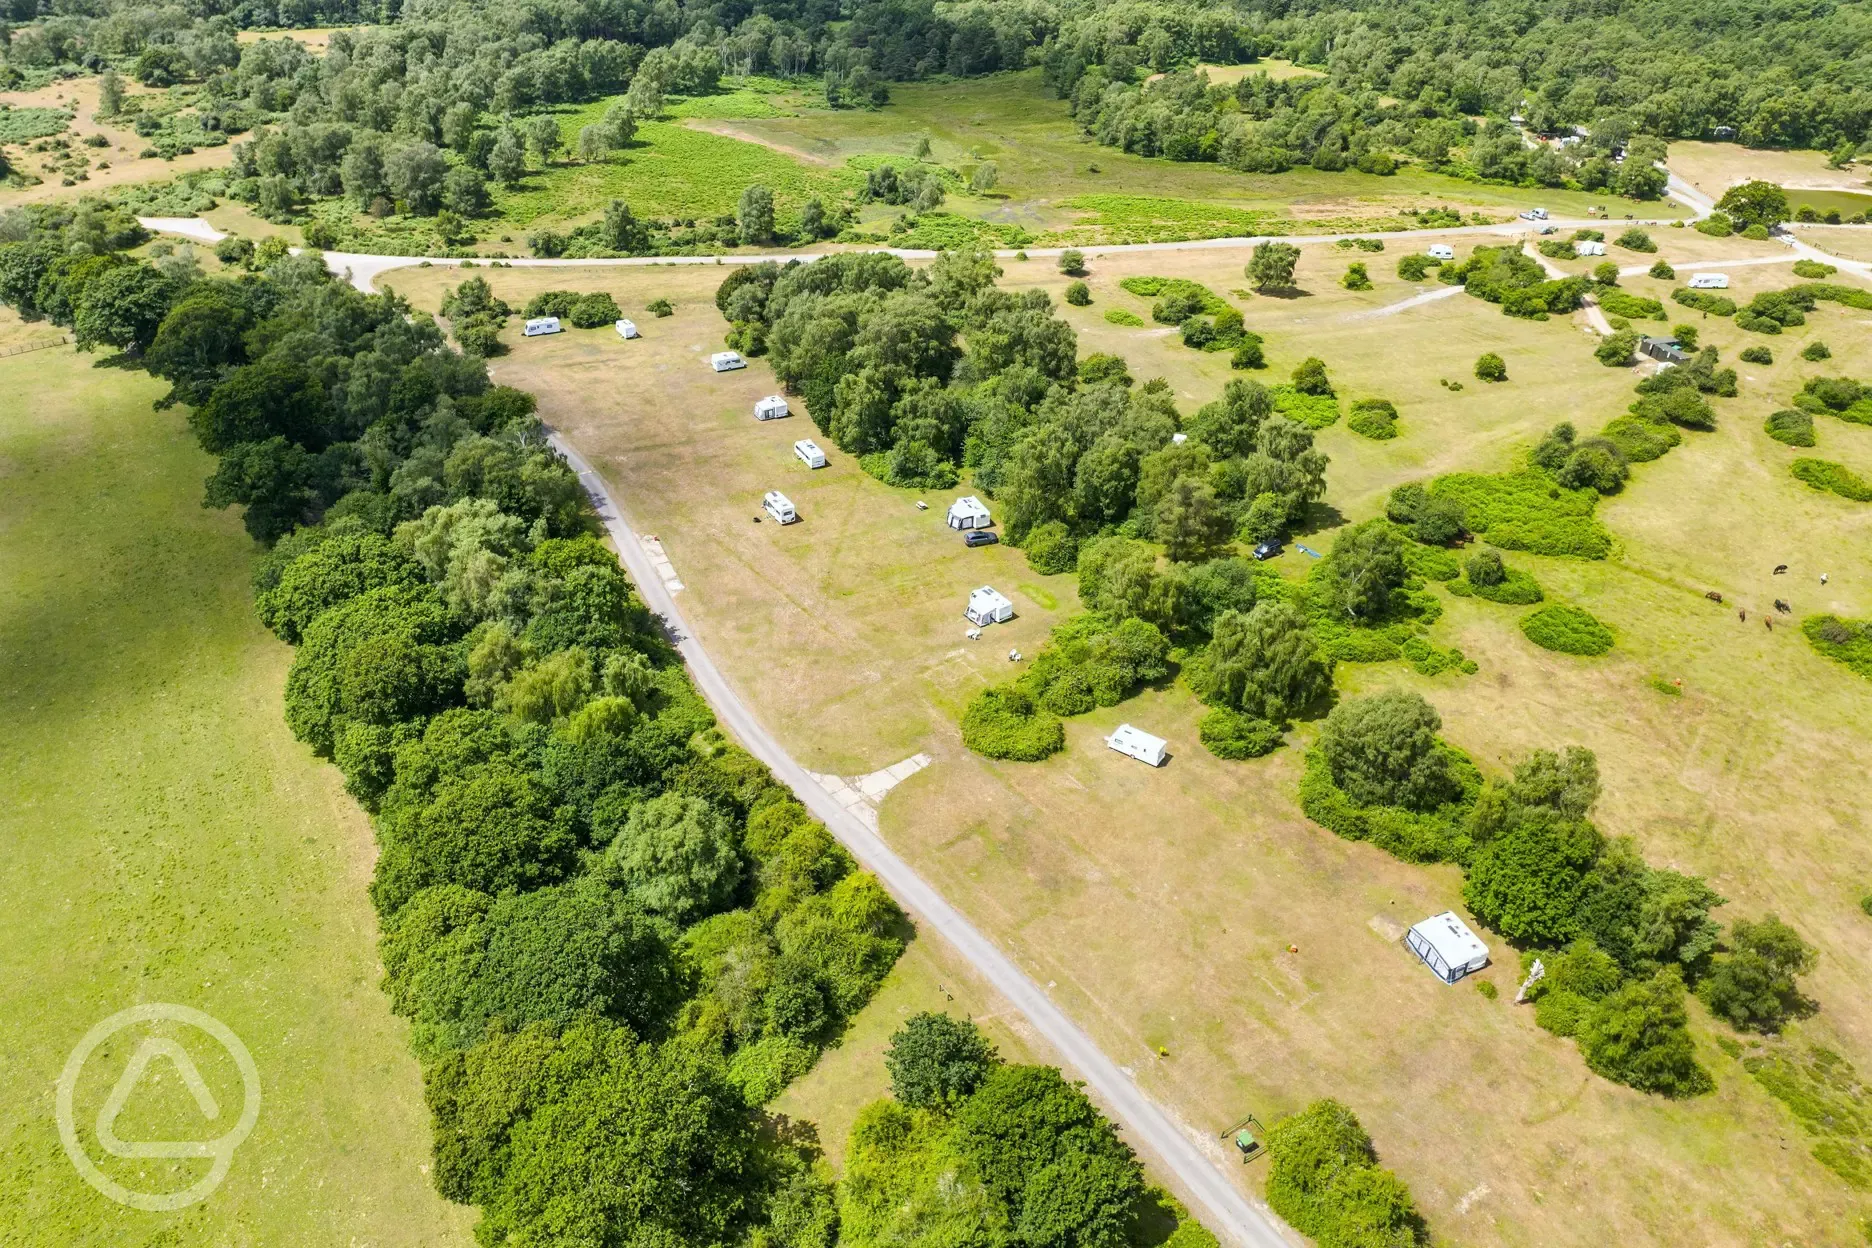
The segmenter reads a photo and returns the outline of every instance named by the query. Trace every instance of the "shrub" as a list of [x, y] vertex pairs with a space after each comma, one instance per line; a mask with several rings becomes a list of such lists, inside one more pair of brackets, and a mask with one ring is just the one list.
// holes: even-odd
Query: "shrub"
[[1059, 271], [1071, 276], [1079, 276], [1085, 273], [1085, 258], [1082, 252], [1076, 249], [1067, 249], [1062, 251], [1058, 259]]
[[1373, 286], [1367, 267], [1363, 262], [1353, 262], [1342, 279], [1342, 286], [1346, 289], [1356, 291], [1371, 290]]
[[1734, 316], [1738, 305], [1729, 297], [1702, 290], [1679, 288], [1672, 292], [1672, 299], [1681, 305], [1713, 315], [1724, 317]]
[[1603, 559], [1610, 552], [1611, 536], [1592, 515], [1600, 495], [1590, 490], [1562, 490], [1547, 473], [1532, 469], [1515, 473], [1491, 475], [1463, 473], [1440, 476], [1429, 489], [1432, 495], [1447, 495], [1462, 504], [1469, 530], [1488, 543], [1501, 549], [1588, 559]]
[[1764, 423], [1764, 430], [1772, 439], [1791, 446], [1810, 447], [1816, 445], [1812, 414], [1796, 409], [1784, 409], [1771, 414]]
[[1316, 357], [1307, 357], [1293, 370], [1292, 383], [1294, 390], [1303, 395], [1319, 397], [1331, 397], [1335, 393], [1327, 375], [1325, 365]]
[[1791, 269], [1795, 275], [1804, 279], [1817, 280], [1829, 277], [1837, 272], [1836, 266], [1804, 258], [1795, 261]]
[[1284, 744], [1278, 727], [1270, 722], [1223, 707], [1214, 707], [1205, 714], [1199, 725], [1199, 740], [1214, 754], [1222, 759], [1241, 760], [1263, 757]]
[[1521, 628], [1525, 636], [1535, 644], [1549, 650], [1583, 656], [1601, 656], [1611, 649], [1614, 638], [1610, 629], [1584, 610], [1563, 604], [1552, 604], [1530, 614], [1521, 621]]
[[1629, 414], [1613, 419], [1602, 432], [1601, 437], [1615, 448], [1629, 462], [1647, 462], [1657, 459], [1682, 442], [1682, 436], [1672, 424], [1663, 420], [1653, 420], [1643, 416]]
[[1308, 429], [1321, 429], [1339, 420], [1340, 411], [1336, 398], [1330, 395], [1312, 395], [1303, 393], [1291, 384], [1281, 384], [1269, 388], [1277, 413]]
[[1023, 544], [1028, 563], [1038, 573], [1049, 575], [1073, 571], [1077, 564], [1078, 554], [1078, 541], [1061, 521], [1050, 521], [1037, 526], [1026, 535]]
[[1508, 379], [1505, 361], [1496, 353], [1490, 352], [1480, 355], [1474, 366], [1474, 375], [1480, 380], [1491, 382], [1502, 382]]
[[1674, 280], [1676, 273], [1673, 267], [1661, 258], [1646, 271], [1651, 278], [1662, 280]]
[[1634, 320], [1643, 319], [1662, 321], [1666, 319], [1662, 303], [1657, 300], [1632, 294], [1606, 286], [1596, 294], [1597, 303], [1610, 315]]
[[1842, 464], [1811, 458], [1802, 458], [1794, 461], [1790, 468], [1795, 477], [1816, 490], [1829, 491], [1851, 500], [1861, 502], [1872, 501], [1872, 486]]
[[1713, 1080], [1696, 1062], [1693, 1042], [1687, 1030], [1683, 981], [1673, 966], [1646, 980], [1634, 980], [1602, 1000], [1579, 1030], [1580, 1049], [1589, 1067], [1604, 1077], [1642, 1090], [1672, 1097], [1699, 1095], [1713, 1090]]
[[1115, 308], [1108, 308], [1104, 314], [1104, 319], [1111, 324], [1127, 327], [1142, 327], [1147, 323], [1135, 313], [1125, 309]]
[[1797, 978], [1813, 970], [1818, 954], [1789, 926], [1772, 914], [1759, 921], [1737, 920], [1730, 933], [1731, 952], [1717, 957], [1711, 973], [1698, 985], [1698, 996], [1712, 1012], [1738, 1029], [1777, 1033], [1788, 1020], [1812, 1013], [1816, 1006], [1798, 990]]
[[1624, 367], [1630, 363], [1640, 337], [1636, 330], [1625, 329], [1616, 331], [1602, 340], [1595, 350], [1595, 358], [1603, 365], [1610, 367]]
[[1693, 223], [1692, 228], [1710, 237], [1721, 238], [1729, 237], [1735, 232], [1732, 220], [1725, 213], [1717, 212]]
[[1492, 1001], [1497, 999], [1500, 991], [1492, 981], [1484, 980], [1477, 980], [1475, 986], [1478, 993], [1486, 999]]
[[986, 757], [1019, 761], [1040, 761], [1063, 749], [1065, 744], [1063, 726], [1056, 715], [1037, 706], [1033, 698], [1016, 686], [1004, 685], [985, 688], [969, 703], [962, 720], [963, 742], [967, 748]]
[[1643, 228], [1633, 227], [1628, 229], [1615, 240], [1615, 245], [1635, 252], [1653, 253], [1657, 251], [1657, 244]]
[[1367, 1245], [1412, 1248], [1427, 1241], [1427, 1231], [1405, 1185], [1390, 1172], [1379, 1168], [1372, 1142], [1350, 1110], [1332, 1100], [1320, 1100], [1293, 1116], [1276, 1123], [1269, 1133], [1270, 1168], [1265, 1193], [1272, 1209], [1302, 1233], [1315, 1239], [1324, 1248], [1362, 1248]]
[[576, 300], [569, 309], [569, 318], [574, 327], [589, 329], [614, 324], [621, 316], [621, 312], [611, 294], [600, 292], [585, 295]]
[[1772, 365], [1774, 361], [1772, 350], [1764, 345], [1756, 345], [1743, 348], [1738, 357], [1745, 363], [1764, 365]]
[[1420, 812], [1433, 810], [1457, 798], [1462, 790], [1447, 753], [1435, 736], [1442, 723], [1434, 708], [1413, 692], [1397, 690], [1343, 701], [1328, 715], [1317, 745], [1330, 770], [1334, 785], [1349, 798], [1362, 806], [1394, 806]]
[[555, 290], [542, 292], [528, 301], [522, 315], [528, 319], [550, 316], [564, 319], [569, 318], [573, 304], [582, 296], [573, 291]]
[[972, 1021], [955, 1019], [942, 1013], [924, 1012], [911, 1016], [891, 1038], [884, 1060], [891, 1079], [892, 1096], [900, 1104], [915, 1109], [950, 1109], [967, 1098], [986, 1078], [999, 1059], [996, 1050]]
[[1470, 559], [1465, 568], [1468, 589], [1473, 596], [1506, 605], [1528, 605], [1543, 601], [1544, 594], [1535, 578], [1524, 571], [1507, 567], [1494, 551], [1483, 551]]
[[1758, 223], [1747, 226], [1741, 233], [1744, 238], [1754, 241], [1765, 241], [1771, 237], [1770, 230], [1764, 225]]
[[1438, 266], [1440, 262], [1426, 254], [1420, 253], [1413, 253], [1401, 257], [1397, 266], [1397, 274], [1401, 279], [1414, 282], [1423, 280], [1431, 268]]
[[1395, 406], [1386, 399], [1363, 399], [1353, 402], [1348, 420], [1348, 427], [1362, 436], [1376, 440], [1390, 440], [1398, 435], [1397, 415]]
[[645, 310], [659, 318], [672, 316], [674, 310], [671, 302], [666, 298], [659, 297], [647, 304]]
[[1323, 753], [1316, 747], [1307, 753], [1300, 791], [1302, 810], [1308, 818], [1344, 839], [1369, 842], [1404, 861], [1422, 863], [1467, 860], [1473, 845], [1461, 823], [1472, 791], [1480, 786], [1479, 776], [1467, 758], [1446, 747], [1454, 772], [1465, 780], [1463, 801], [1433, 812], [1420, 813], [1396, 807], [1361, 806], [1338, 788]]
[[1065, 302], [1074, 306], [1089, 306], [1092, 302], [1089, 286], [1083, 281], [1074, 281], [1067, 286], [1064, 293]]
[[1845, 665], [1864, 678], [1872, 679], [1872, 623], [1827, 615], [1817, 615], [1804, 620], [1801, 627], [1804, 634], [1818, 652]]
[[1832, 354], [1829, 347], [1823, 341], [1815, 340], [1802, 350], [1800, 358], [1812, 362], [1816, 362], [1830, 358]]
[[1258, 341], [1249, 340], [1244, 342], [1236, 348], [1231, 358], [1231, 367], [1235, 369], [1261, 369], [1266, 367], [1263, 345]]

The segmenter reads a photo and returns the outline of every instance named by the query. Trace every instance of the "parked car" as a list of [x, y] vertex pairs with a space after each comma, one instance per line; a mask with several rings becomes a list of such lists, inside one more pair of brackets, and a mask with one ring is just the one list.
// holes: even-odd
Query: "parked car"
[[983, 530], [970, 530], [965, 534], [964, 541], [967, 547], [979, 547], [998, 543], [999, 539], [997, 534], [991, 531]]
[[1254, 559], [1258, 561], [1264, 561], [1280, 555], [1284, 548], [1281, 543], [1272, 541], [1264, 541], [1254, 547], [1252, 553]]

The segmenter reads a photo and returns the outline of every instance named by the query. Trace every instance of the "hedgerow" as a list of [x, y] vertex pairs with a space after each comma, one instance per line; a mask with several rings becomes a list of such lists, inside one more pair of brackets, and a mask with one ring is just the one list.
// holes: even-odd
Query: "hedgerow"
[[1844, 465], [1815, 458], [1799, 458], [1792, 463], [1790, 470], [1795, 477], [1814, 489], [1833, 493], [1850, 500], [1861, 502], [1872, 501], [1872, 485]]
[[1801, 623], [1802, 631], [1818, 652], [1845, 665], [1863, 677], [1872, 680], [1872, 621], [1853, 620], [1831, 615], [1810, 616]]
[[1610, 629], [1584, 610], [1564, 604], [1551, 604], [1525, 616], [1521, 622], [1521, 631], [1535, 644], [1549, 650], [1583, 656], [1601, 656], [1611, 649], [1614, 639]]
[[1470, 530], [1483, 540], [1499, 548], [1539, 554], [1589, 559], [1605, 559], [1611, 548], [1611, 535], [1593, 515], [1599, 496], [1593, 489], [1563, 489], [1548, 474], [1532, 468], [1504, 474], [1456, 473], [1437, 478], [1428, 489], [1431, 496], [1451, 498], [1462, 505]]
[[967, 748], [986, 757], [1016, 761], [1040, 761], [1063, 749], [1065, 744], [1063, 727], [1058, 716], [1040, 707], [1028, 692], [1012, 685], [985, 688], [970, 701], [962, 720], [962, 739]]
[[1784, 444], [1801, 447], [1813, 447], [1816, 443], [1812, 414], [1798, 409], [1785, 409], [1769, 414], [1764, 423], [1764, 430], [1769, 437]]

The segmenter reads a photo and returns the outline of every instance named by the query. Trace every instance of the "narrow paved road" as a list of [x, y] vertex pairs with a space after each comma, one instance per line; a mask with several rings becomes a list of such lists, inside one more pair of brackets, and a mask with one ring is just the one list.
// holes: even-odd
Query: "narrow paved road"
[[822, 790], [755, 717], [689, 630], [643, 546], [620, 512], [598, 472], [556, 431], [549, 438], [578, 474], [648, 607], [665, 620], [697, 686], [725, 726], [791, 790], [922, 925], [950, 942], [989, 983], [1020, 1011], [1121, 1124], [1130, 1142], [1172, 1176], [1194, 1204], [1202, 1221], [1225, 1241], [1243, 1248], [1286, 1248], [1304, 1241], [1266, 1210], [1244, 1196], [1220, 1166], [1027, 975], [879, 837]]

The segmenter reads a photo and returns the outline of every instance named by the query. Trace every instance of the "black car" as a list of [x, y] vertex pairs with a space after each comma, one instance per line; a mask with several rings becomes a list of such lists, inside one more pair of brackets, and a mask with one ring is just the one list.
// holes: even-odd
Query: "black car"
[[1255, 560], [1262, 561], [1275, 557], [1282, 553], [1284, 548], [1281, 543], [1269, 541], [1257, 544], [1253, 549], [1252, 553]]
[[965, 536], [965, 545], [970, 548], [996, 544], [999, 540], [998, 535], [993, 532], [979, 529], [969, 531]]

